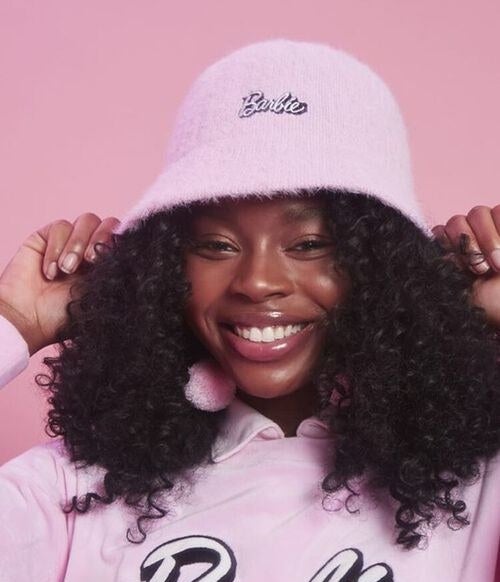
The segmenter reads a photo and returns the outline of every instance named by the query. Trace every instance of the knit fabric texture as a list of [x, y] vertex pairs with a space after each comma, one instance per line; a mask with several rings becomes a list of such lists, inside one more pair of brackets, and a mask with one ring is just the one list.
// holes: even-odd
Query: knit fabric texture
[[407, 132], [398, 104], [388, 87], [372, 69], [347, 52], [319, 43], [281, 39], [272, 39], [251, 44], [229, 54], [208, 67], [196, 78], [180, 106], [168, 144], [164, 166], [159, 176], [124, 217], [115, 232], [121, 233], [150, 213], [199, 200], [214, 201], [222, 196], [269, 195], [282, 190], [294, 195], [304, 188], [339, 187], [372, 195], [401, 210], [429, 235], [430, 233], [414, 190]]

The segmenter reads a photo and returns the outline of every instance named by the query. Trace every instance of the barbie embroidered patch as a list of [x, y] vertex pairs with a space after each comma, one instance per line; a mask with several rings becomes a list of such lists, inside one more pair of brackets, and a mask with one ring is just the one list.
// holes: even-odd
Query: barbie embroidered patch
[[307, 103], [300, 101], [289, 92], [283, 93], [278, 99], [266, 99], [262, 91], [255, 91], [243, 98], [243, 103], [238, 115], [242, 118], [247, 117], [259, 112], [265, 112], [269, 111], [278, 114], [288, 113], [295, 115], [303, 114], [307, 111], [308, 107]]

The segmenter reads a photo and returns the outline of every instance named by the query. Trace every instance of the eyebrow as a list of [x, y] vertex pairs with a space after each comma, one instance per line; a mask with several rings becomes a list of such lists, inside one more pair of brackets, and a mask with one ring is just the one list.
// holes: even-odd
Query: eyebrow
[[[324, 212], [322, 208], [311, 206], [306, 207], [292, 206], [283, 212], [282, 217], [286, 224], [299, 221], [306, 222], [304, 221], [315, 219], [320, 219], [324, 217]], [[208, 212], [204, 215], [225, 222], [230, 222], [230, 219], [217, 209]]]
[[324, 214], [322, 209], [318, 207], [291, 207], [283, 213], [283, 219], [288, 223], [296, 221], [306, 221], [312, 219], [323, 218]]

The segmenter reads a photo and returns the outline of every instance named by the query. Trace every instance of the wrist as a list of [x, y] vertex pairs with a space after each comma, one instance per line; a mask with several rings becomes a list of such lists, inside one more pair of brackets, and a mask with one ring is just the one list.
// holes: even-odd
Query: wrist
[[32, 326], [30, 326], [28, 320], [14, 308], [0, 299], [0, 315], [6, 318], [19, 332], [27, 343], [30, 356], [31, 356], [43, 347], [36, 337], [32, 330]]

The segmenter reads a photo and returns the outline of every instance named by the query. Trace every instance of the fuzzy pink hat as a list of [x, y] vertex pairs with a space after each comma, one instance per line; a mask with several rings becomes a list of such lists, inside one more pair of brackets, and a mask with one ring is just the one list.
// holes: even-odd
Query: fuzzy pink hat
[[180, 107], [169, 142], [164, 168], [156, 180], [124, 217], [116, 232], [122, 233], [137, 219], [153, 211], [202, 199], [209, 200], [225, 195], [267, 194], [283, 189], [294, 195], [300, 188], [341, 187], [371, 194], [400, 209], [430, 235], [430, 230], [424, 219], [414, 192], [409, 149], [405, 126], [395, 98], [380, 77], [366, 65], [347, 53], [320, 43], [275, 39], [249, 45], [233, 52], [206, 68], [193, 83]]

